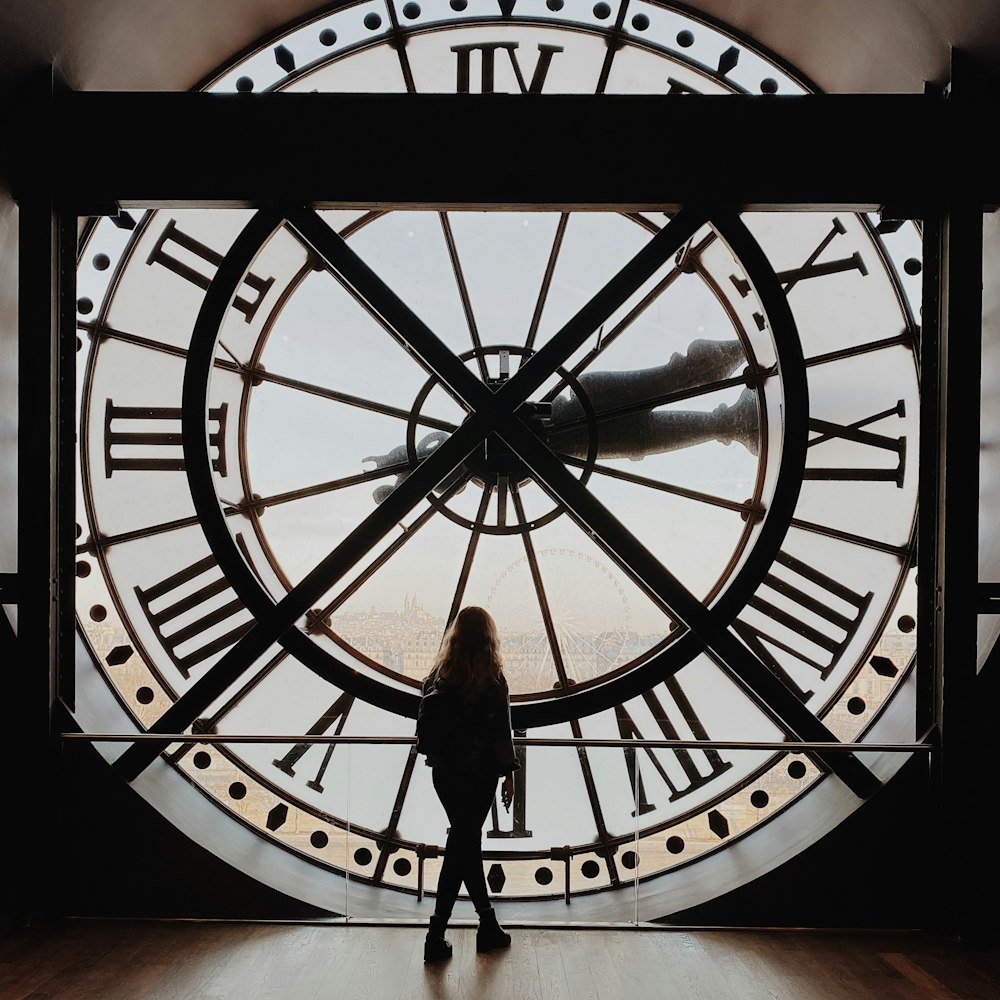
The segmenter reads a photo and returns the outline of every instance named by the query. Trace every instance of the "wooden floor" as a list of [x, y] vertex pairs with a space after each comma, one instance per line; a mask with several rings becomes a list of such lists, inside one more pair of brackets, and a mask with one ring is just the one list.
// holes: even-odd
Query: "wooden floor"
[[514, 928], [511, 951], [478, 956], [471, 926], [448, 931], [456, 950], [451, 961], [430, 967], [423, 964], [421, 927], [191, 922], [131, 922], [71, 921], [58, 926], [33, 927], [0, 936], [0, 999], [5, 1000], [342, 1000], [495, 1000], [872, 1000], [993, 1000], [1000, 997], [1000, 954], [995, 950], [916, 932], [884, 932]]

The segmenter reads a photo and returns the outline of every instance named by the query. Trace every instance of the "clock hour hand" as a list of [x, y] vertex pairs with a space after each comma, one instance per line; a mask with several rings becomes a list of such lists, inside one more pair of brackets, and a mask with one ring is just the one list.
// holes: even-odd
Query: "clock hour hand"
[[[598, 455], [600, 459], [627, 458], [637, 462], [648, 456], [689, 448], [712, 441], [725, 445], [739, 443], [754, 456], [758, 451], [758, 418], [756, 393], [746, 388], [735, 404], [720, 403], [710, 411], [683, 410], [663, 411], [645, 410], [621, 417], [602, 420], [599, 412], [597, 418], [600, 424]], [[549, 445], [555, 450], [582, 459], [587, 453], [587, 436], [585, 428], [560, 432], [559, 424], [566, 413], [573, 414], [563, 419], [575, 419], [576, 409], [571, 400], [560, 407], [561, 396], [553, 402], [553, 423], [548, 436]]]
[[[383, 455], [374, 455], [363, 457], [362, 462], [373, 462], [375, 470], [393, 467], [409, 463], [409, 453], [406, 445], [400, 445]], [[442, 431], [433, 431], [422, 438], [415, 446], [417, 463], [421, 462], [450, 435]], [[373, 498], [376, 503], [381, 503], [412, 473], [412, 468], [407, 468], [397, 474], [393, 484], [382, 484], [373, 491]], [[463, 473], [460, 466], [434, 489], [439, 496], [461, 479]], [[464, 490], [464, 484], [454, 491], [456, 495]]]
[[[646, 369], [583, 373], [576, 382], [594, 410], [599, 427], [597, 458], [624, 458], [639, 461], [645, 457], [715, 441], [727, 445], [737, 441], [752, 454], [758, 453], [758, 418], [756, 393], [747, 387], [734, 404], [721, 403], [710, 410], [658, 410], [665, 395], [715, 383], [732, 374], [747, 359], [740, 341], [716, 341], [701, 339], [691, 342], [685, 354], [675, 353], [666, 364]], [[529, 419], [530, 425], [542, 430], [551, 449], [578, 458], [587, 457], [590, 435], [584, 408], [576, 393], [568, 390], [551, 401], [551, 417]], [[365, 457], [362, 462], [375, 462], [377, 469], [409, 461], [408, 449], [402, 444], [383, 455]], [[418, 461], [449, 436], [444, 431], [432, 431], [415, 446]], [[397, 475], [395, 483], [379, 485], [372, 494], [379, 504], [409, 475], [409, 469]], [[457, 472], [435, 490], [439, 494], [461, 475]], [[629, 413], [607, 416], [627, 406]], [[642, 400], [649, 400], [649, 408], [641, 409]]]
[[[586, 395], [599, 421], [598, 458], [629, 458], [637, 462], [647, 456], [690, 447], [713, 440], [727, 445], [737, 441], [753, 454], [757, 454], [758, 424], [756, 394], [747, 387], [735, 404], [719, 403], [712, 411], [661, 409], [664, 396], [722, 380], [736, 371], [747, 358], [738, 340], [716, 341], [701, 339], [691, 342], [685, 354], [675, 353], [666, 364], [640, 370], [585, 372], [576, 379], [580, 391]], [[548, 441], [553, 448], [579, 458], [586, 455], [588, 434], [582, 403], [571, 388], [553, 399]], [[614, 416], [618, 409], [627, 406], [628, 412]]]

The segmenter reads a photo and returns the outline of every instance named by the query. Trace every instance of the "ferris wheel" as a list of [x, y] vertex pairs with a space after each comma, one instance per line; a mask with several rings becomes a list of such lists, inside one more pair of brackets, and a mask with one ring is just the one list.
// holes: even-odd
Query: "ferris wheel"
[[512, 693], [550, 690], [565, 683], [577, 684], [608, 673], [628, 661], [632, 629], [631, 612], [626, 592], [616, 572], [595, 557], [569, 548], [549, 548], [536, 551], [537, 579], [543, 583], [544, 599], [540, 597], [527, 556], [513, 561], [500, 573], [490, 589], [485, 603], [496, 620], [501, 641], [506, 675]]

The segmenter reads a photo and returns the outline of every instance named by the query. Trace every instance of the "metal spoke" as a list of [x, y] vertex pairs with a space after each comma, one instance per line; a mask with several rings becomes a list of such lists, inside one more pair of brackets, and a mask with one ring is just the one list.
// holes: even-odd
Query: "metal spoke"
[[415, 93], [416, 89], [406, 47], [406, 33], [400, 29], [398, 17], [393, 0], [386, 0], [386, 7], [389, 15], [391, 27], [390, 34], [391, 42], [396, 52], [407, 93]]
[[[260, 511], [266, 508], [309, 497], [315, 496], [409, 471], [412, 467], [406, 462], [402, 462], [308, 487], [244, 501], [238, 504], [231, 504], [223, 507], [223, 513], [228, 517], [245, 514], [250, 511]], [[97, 539], [91, 539], [77, 546], [77, 554], [95, 553], [115, 545], [181, 529], [199, 524], [200, 520], [196, 515], [174, 520]]]
[[[85, 331], [95, 338], [102, 338], [114, 340], [166, 354], [182, 358], [187, 358], [188, 349], [117, 329], [97, 320], [77, 320], [77, 329]], [[235, 371], [239, 370], [236, 364], [217, 359], [214, 362], [216, 366]]]
[[533, 349], [540, 320], [549, 291], [556, 264], [562, 245], [570, 213], [563, 212], [560, 216], [549, 257], [544, 274], [526, 339], [525, 348]]
[[[569, 680], [566, 672], [561, 649], [541, 575], [537, 558], [530, 532], [525, 530], [521, 534], [535, 592], [558, 679], [560, 690], [565, 694], [569, 689]], [[511, 492], [518, 522], [522, 526], [527, 523], [519, 490], [512, 485]]]
[[115, 545], [193, 526], [199, 524], [199, 518], [195, 516], [190, 516], [139, 529], [135, 529], [115, 535], [106, 536], [96, 539], [92, 538], [76, 546], [76, 554], [94, 554]]
[[[472, 343], [477, 352], [481, 352], [482, 344], [463, 271], [460, 256], [455, 243], [450, 221], [446, 212], [440, 212], [439, 217], [453, 271], [458, 288]], [[485, 354], [477, 353], [477, 357], [480, 375], [485, 383], [488, 376]]]
[[863, 355], [896, 346], [904, 346], [912, 349], [916, 347], [917, 341], [913, 333], [909, 332], [903, 332], [897, 336], [864, 343], [824, 354], [806, 358], [805, 363], [807, 367], [811, 367]]
[[[748, 501], [739, 502], [678, 486], [648, 477], [642, 476], [598, 463], [592, 466], [594, 472], [623, 481], [650, 488], [739, 513], [741, 516], [758, 519], [763, 517], [766, 511], [762, 505]], [[585, 468], [588, 464], [581, 459], [563, 454], [556, 454], [559, 460], [574, 467]]]
[[905, 559], [910, 551], [910, 546], [899, 546], [828, 526], [797, 518], [792, 518], [789, 523], [793, 527], [812, 533], [840, 540], [851, 544], [896, 556], [901, 560]]
[[595, 89], [595, 94], [604, 94], [616, 54], [622, 46], [622, 28], [629, 0], [620, 0], [614, 25], [609, 28], [605, 53]]
[[497, 476], [497, 527], [505, 527], [507, 523], [507, 503], [508, 497], [511, 487], [508, 476], [504, 475]]
[[[261, 380], [348, 405], [402, 420], [409, 421], [412, 417], [412, 411], [332, 389], [274, 373], [259, 368], [243, 368], [244, 373], [255, 381]], [[417, 421], [421, 425], [452, 433], [457, 427], [456, 423], [427, 416], [418, 416]]]
[[461, 608], [465, 590], [482, 533], [481, 528], [485, 518], [491, 494], [490, 486], [484, 486], [473, 528], [471, 532], [467, 548], [446, 623], [446, 628], [451, 624]]
[[224, 513], [228, 516], [245, 513], [251, 510], [261, 510], [297, 500], [320, 495], [384, 478], [409, 472], [413, 467], [405, 461], [306, 487], [243, 501], [223, 508]]

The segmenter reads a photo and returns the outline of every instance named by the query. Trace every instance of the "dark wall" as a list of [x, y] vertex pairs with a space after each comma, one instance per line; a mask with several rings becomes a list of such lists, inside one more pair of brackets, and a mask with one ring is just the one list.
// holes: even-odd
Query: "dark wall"
[[282, 894], [239, 872], [177, 830], [116, 774], [88, 743], [66, 742], [61, 757], [62, 800], [65, 806], [61, 819], [62, 851], [56, 862], [60, 875], [56, 889], [59, 912], [64, 916], [119, 917], [307, 919], [332, 916], [330, 913]]
[[886, 786], [823, 839], [767, 875], [707, 903], [673, 915], [664, 922], [672, 925], [703, 926], [905, 928], [939, 928], [943, 917], [935, 903], [935, 835], [931, 797], [931, 776], [926, 755], [915, 755]]
[[[177, 830], [116, 775], [88, 744], [67, 743], [61, 761], [64, 803], [62, 851], [58, 859], [60, 912], [84, 916], [199, 917], [266, 919], [307, 919], [331, 915], [260, 884], [235, 870]], [[678, 926], [936, 927], [942, 916], [934, 907], [935, 834], [929, 822], [929, 775], [926, 757], [912, 759], [891, 783], [829, 835], [779, 869], [713, 901], [672, 916], [663, 922]]]

